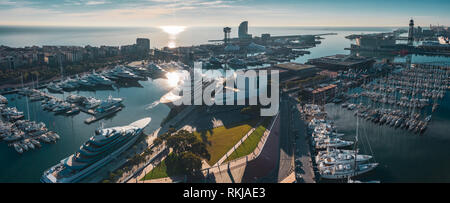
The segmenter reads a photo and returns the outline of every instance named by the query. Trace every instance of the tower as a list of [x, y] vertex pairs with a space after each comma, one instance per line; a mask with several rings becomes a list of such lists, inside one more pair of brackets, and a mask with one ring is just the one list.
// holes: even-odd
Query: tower
[[414, 23], [413, 19], [411, 19], [409, 25], [408, 39], [408, 43], [412, 43], [412, 42], [414, 39]]
[[238, 31], [238, 37], [241, 39], [248, 38], [249, 34], [248, 36], [248, 21], [246, 21], [242, 22], [239, 26]]
[[224, 29], [223, 27], [224, 37], [224, 43], [226, 46], [229, 42], [230, 38], [231, 28], [229, 27], [225, 27]]
[[238, 31], [239, 43], [242, 45], [249, 45], [251, 43], [252, 39], [252, 35], [250, 34], [248, 34], [248, 21], [243, 21], [239, 26]]

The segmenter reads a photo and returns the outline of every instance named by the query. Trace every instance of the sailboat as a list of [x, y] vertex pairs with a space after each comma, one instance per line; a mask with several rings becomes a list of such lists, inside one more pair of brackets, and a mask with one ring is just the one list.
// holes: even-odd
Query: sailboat
[[[319, 172], [322, 178], [327, 179], [348, 179], [368, 172], [371, 171], [376, 168], [379, 164], [377, 163], [358, 163], [356, 158], [355, 160], [354, 158], [354, 163], [343, 163], [332, 165], [327, 166], [326, 164], [322, 163], [320, 163], [319, 168]], [[357, 116], [357, 124], [355, 144], [354, 151], [355, 152], [354, 157], [358, 157], [357, 142], [358, 144], [358, 136], [359, 120]]]

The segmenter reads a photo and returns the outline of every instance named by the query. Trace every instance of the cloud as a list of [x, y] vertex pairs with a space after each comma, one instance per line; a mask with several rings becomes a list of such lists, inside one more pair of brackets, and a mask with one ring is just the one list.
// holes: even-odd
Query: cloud
[[[15, 0], [0, 0], [0, 24], [15, 25], [53, 25], [78, 26], [82, 25], [103, 26], [162, 26], [166, 25], [203, 26], [229, 26], [236, 25], [243, 20], [248, 20], [254, 26], [268, 26], [272, 25], [281, 26], [304, 25], [308, 26], [315, 25], [368, 25], [372, 26], [395, 25], [404, 25], [404, 19], [409, 19], [410, 15], [406, 16], [402, 13], [394, 12], [376, 13], [367, 11], [367, 6], [359, 9], [335, 8], [318, 0], [313, 1], [318, 3], [299, 3], [300, 1], [281, 2], [280, 0], [267, 1], [253, 0], [126, 0], [44, 0], [40, 1], [26, 0], [15, 2]], [[450, 24], [448, 14], [442, 14], [435, 12], [428, 17], [423, 17], [423, 21], [417, 20], [424, 25], [431, 23]], [[417, 16], [426, 14], [416, 13]]]
[[89, 5], [99, 5], [109, 3], [105, 1], [88, 1], [84, 4]]

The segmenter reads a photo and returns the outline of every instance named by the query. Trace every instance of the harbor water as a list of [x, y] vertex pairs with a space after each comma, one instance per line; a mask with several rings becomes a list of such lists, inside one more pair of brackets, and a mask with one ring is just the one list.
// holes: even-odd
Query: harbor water
[[[75, 152], [83, 143], [93, 135], [95, 129], [103, 122], [105, 127], [125, 125], [143, 117], [150, 116], [153, 120], [146, 129], [147, 134], [158, 128], [163, 119], [167, 116], [170, 108], [163, 104], [158, 104], [161, 97], [168, 92], [166, 81], [160, 79], [138, 82], [142, 87], [130, 87], [111, 90], [73, 92], [83, 96], [91, 96], [101, 99], [106, 99], [109, 95], [123, 98], [124, 109], [110, 117], [88, 125], [83, 121], [90, 116], [84, 113], [69, 117], [43, 111], [40, 102], [29, 102], [29, 113], [25, 98], [15, 94], [5, 95], [9, 101], [8, 106], [15, 106], [31, 120], [44, 122], [50, 130], [57, 132], [62, 137], [54, 144], [44, 144], [40, 149], [24, 152], [21, 156], [4, 142], [0, 142], [0, 182], [38, 182], [43, 171], [54, 165], [64, 158]], [[426, 131], [422, 136], [406, 131], [379, 125], [360, 119], [360, 148], [363, 153], [369, 153], [369, 143], [376, 160], [380, 165], [374, 171], [357, 179], [364, 180], [379, 180], [383, 182], [450, 182], [450, 161], [447, 157], [450, 153], [450, 147], [450, 95], [446, 94]], [[120, 29], [95, 29], [87, 30], [48, 28], [35, 28], [34, 33], [27, 28], [10, 28], [0, 27], [0, 44], [16, 47], [35, 45], [78, 45], [83, 46], [88, 44], [96, 46], [103, 45], [116, 45], [133, 44], [136, 37], [147, 37], [151, 39], [152, 47], [163, 47], [170, 43], [169, 37], [158, 28]], [[383, 32], [389, 32], [395, 28], [326, 28], [314, 27], [266, 28], [260, 27], [254, 28], [250, 26], [249, 33], [256, 35], [267, 33], [274, 35], [337, 33], [337, 35], [323, 36], [322, 43], [308, 50], [312, 53], [300, 57], [294, 60], [304, 64], [308, 59], [337, 54], [346, 54], [350, 52], [343, 49], [350, 46], [351, 41], [343, 37], [352, 34]], [[345, 139], [353, 140], [355, 136], [356, 118], [353, 113], [334, 104], [328, 104], [326, 108], [330, 118], [335, 122], [340, 132], [345, 133]], [[192, 45], [205, 43], [210, 39], [219, 39], [223, 37], [222, 28], [187, 28], [185, 32], [180, 33], [176, 40], [177, 45]], [[450, 58], [445, 57], [412, 56], [392, 57], [394, 61], [402, 62], [410, 59], [414, 63], [427, 62], [450, 65]], [[60, 98], [68, 96], [68, 92], [63, 95], [54, 94]], [[236, 35], [238, 29], [234, 29], [232, 35]]]
[[[450, 124], [450, 95], [447, 93], [441, 102], [439, 107], [432, 115], [432, 119], [426, 131], [421, 135], [399, 128], [395, 128], [385, 125], [381, 125], [359, 118], [359, 140], [358, 144], [361, 154], [373, 154], [376, 162], [381, 163], [375, 170], [356, 179], [364, 181], [377, 180], [384, 182], [450, 182], [450, 160], [448, 159], [450, 152]], [[329, 119], [335, 122], [339, 133], [345, 133], [344, 140], [355, 140], [356, 132], [356, 116], [354, 116], [354, 111], [350, 111], [345, 108], [341, 108], [340, 104], [326, 104], [326, 111]]]
[[[167, 93], [165, 82], [162, 78], [157, 80], [140, 81], [141, 87], [135, 87], [123, 88], [112, 90], [71, 92], [83, 96], [91, 96], [101, 100], [106, 99], [110, 96], [123, 98], [124, 109], [106, 118], [88, 125], [84, 123], [84, 120], [92, 116], [82, 112], [77, 115], [72, 116], [56, 115], [52, 112], [44, 111], [41, 106], [40, 101], [34, 102], [29, 102], [29, 119], [35, 121], [44, 122], [50, 130], [58, 133], [62, 138], [53, 144], [43, 144], [42, 147], [19, 154], [15, 151], [13, 147], [8, 147], [5, 141], [0, 142], [0, 162], [2, 166], [0, 169], [0, 182], [39, 182], [40, 177], [45, 170], [56, 164], [62, 159], [72, 154], [79, 149], [79, 147], [93, 135], [95, 130], [103, 123], [104, 127], [112, 127], [116, 126], [127, 125], [139, 119], [150, 116], [152, 120], [148, 127], [145, 129], [145, 133], [150, 133], [158, 128], [164, 118], [168, 115], [170, 108], [164, 104], [159, 104], [148, 108], [152, 103], [157, 103], [162, 96]], [[4, 95], [9, 99], [8, 106], [16, 106], [19, 110], [24, 112], [25, 118], [28, 118], [26, 98], [17, 94]], [[66, 97], [70, 94], [66, 93], [64, 95], [60, 94], [52, 94], [60, 98]]]

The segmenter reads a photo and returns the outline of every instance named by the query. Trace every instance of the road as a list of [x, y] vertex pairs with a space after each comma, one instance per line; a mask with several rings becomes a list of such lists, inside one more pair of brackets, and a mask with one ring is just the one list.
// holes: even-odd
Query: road
[[247, 164], [241, 182], [245, 183], [262, 182], [276, 182], [276, 175], [278, 163], [279, 153], [280, 123], [280, 116], [278, 116], [274, 123], [274, 124], [265, 144], [259, 156]]
[[[308, 136], [306, 132], [306, 127], [305, 122], [301, 119], [296, 119], [296, 126], [298, 126], [298, 130], [295, 142], [296, 144], [295, 158], [296, 168], [296, 174], [301, 176], [303, 178], [297, 178], [297, 182], [311, 183], [315, 183], [315, 177], [312, 162], [310, 141]], [[296, 114], [300, 115], [301, 106], [298, 103], [296, 107]]]
[[280, 111], [281, 121], [279, 151], [279, 165], [278, 169], [277, 182], [280, 182], [293, 173], [295, 168], [294, 165], [294, 141], [296, 130], [294, 121], [300, 119], [294, 116], [297, 114], [293, 114], [294, 110], [295, 101], [294, 101], [287, 96], [283, 96], [280, 105]]

